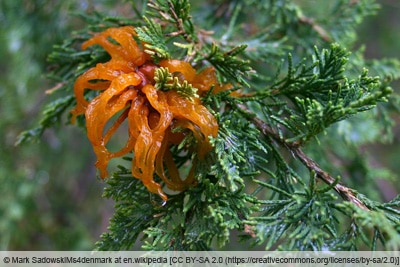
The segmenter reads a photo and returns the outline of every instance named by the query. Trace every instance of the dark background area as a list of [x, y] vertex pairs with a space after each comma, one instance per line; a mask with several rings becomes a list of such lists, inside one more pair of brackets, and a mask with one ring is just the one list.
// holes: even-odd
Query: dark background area
[[[113, 203], [101, 197], [105, 183], [96, 179], [95, 158], [90, 145], [82, 130], [70, 125], [65, 121], [60, 122], [59, 127], [45, 132], [40, 142], [14, 146], [19, 133], [36, 125], [43, 106], [56, 96], [47, 96], [45, 92], [56, 85], [44, 76], [49, 67], [45, 57], [51, 52], [53, 44], [58, 44], [73, 31], [85, 27], [83, 22], [74, 12], [96, 9], [109, 15], [130, 16], [130, 5], [123, 1], [118, 4], [111, 0], [93, 1], [30, 0], [30, 1], [18, 0], [14, 1], [0, 1], [0, 194], [0, 250], [85, 250], [92, 249], [100, 234], [105, 231], [113, 211]], [[381, 9], [376, 16], [367, 18], [359, 28], [359, 44], [366, 44], [366, 58], [399, 58], [400, 44], [400, 2], [396, 0], [380, 0]], [[387, 167], [396, 174], [400, 174], [399, 154], [400, 116], [393, 114], [398, 124], [394, 129], [395, 135], [392, 144], [376, 144], [365, 148], [373, 150], [371, 164]], [[383, 191], [390, 195], [394, 192], [382, 183]], [[311, 4], [317, 1], [307, 0], [297, 1], [297, 3]], [[396, 91], [400, 91], [400, 83], [396, 82], [392, 85]]]

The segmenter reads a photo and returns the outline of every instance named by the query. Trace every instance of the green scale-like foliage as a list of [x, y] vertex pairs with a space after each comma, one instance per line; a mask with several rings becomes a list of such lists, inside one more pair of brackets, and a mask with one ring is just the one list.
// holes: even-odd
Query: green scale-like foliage
[[[383, 132], [386, 141], [390, 139], [393, 122], [390, 118], [390, 110], [398, 110], [398, 97], [389, 86], [391, 80], [400, 77], [398, 60], [369, 61], [363, 58], [362, 49], [352, 49], [356, 38], [355, 26], [366, 16], [376, 12], [378, 6], [372, 1], [329, 1], [318, 7], [287, 0], [241, 1], [208, 1], [201, 5], [185, 0], [141, 1], [142, 10], [134, 9], [139, 17], [132, 19], [103, 17], [99, 14], [85, 15], [91, 31], [98, 32], [109, 26], [135, 25], [140, 40], [146, 43], [144, 49], [157, 62], [163, 59], [178, 58], [191, 62], [198, 70], [213, 65], [220, 82], [231, 84], [233, 89], [213, 94], [213, 87], [202, 99], [203, 104], [216, 116], [219, 126], [218, 136], [211, 139], [213, 149], [195, 169], [197, 183], [185, 191], [171, 193], [166, 204], [147, 191], [141, 181], [132, 177], [129, 169], [120, 166], [107, 181], [104, 197], [115, 200], [115, 215], [111, 218], [108, 230], [95, 245], [98, 250], [126, 250], [140, 244], [144, 250], [207, 250], [226, 246], [232, 248], [232, 236], [239, 231], [240, 240], [265, 249], [296, 250], [329, 250], [396, 249], [400, 246], [400, 214], [398, 197], [386, 203], [378, 198], [375, 175], [379, 173], [393, 180], [398, 179], [386, 169], [376, 170], [371, 167], [359, 148], [367, 143], [381, 140]], [[82, 52], [75, 45], [89, 39], [87, 28], [56, 48], [48, 59], [58, 66], [50, 76], [59, 83], [58, 93], [63, 95], [45, 109], [40, 126], [21, 135], [20, 142], [40, 135], [45, 129], [54, 125], [75, 103], [72, 94], [72, 86], [75, 79], [88, 68], [108, 59], [108, 55], [98, 46]], [[197, 96], [196, 89], [186, 82], [180, 83], [165, 69], [160, 68], [156, 74], [156, 85], [167, 90], [178, 90], [187, 97]], [[179, 168], [184, 172], [186, 163], [192, 159], [181, 144], [170, 149]], [[364, 127], [375, 128], [378, 134], [369, 133]], [[196, 142], [189, 134], [183, 142]]]
[[220, 246], [225, 245], [230, 239], [230, 230], [244, 227], [243, 218], [249, 217], [253, 209], [246, 204], [257, 200], [239, 190], [233, 192], [225, 187], [214, 183], [206, 178], [197, 186], [192, 188], [181, 194], [171, 196], [167, 203], [163, 207], [149, 194], [140, 181], [131, 177], [130, 171], [121, 167], [121, 171], [117, 172], [109, 181], [110, 186], [106, 190], [104, 196], [112, 199], [117, 202], [115, 214], [111, 221], [108, 233], [103, 234], [102, 240], [97, 243], [98, 249], [111, 250], [129, 249], [143, 233], [146, 239], [145, 248], [153, 250], [200, 250], [207, 250], [214, 241]]

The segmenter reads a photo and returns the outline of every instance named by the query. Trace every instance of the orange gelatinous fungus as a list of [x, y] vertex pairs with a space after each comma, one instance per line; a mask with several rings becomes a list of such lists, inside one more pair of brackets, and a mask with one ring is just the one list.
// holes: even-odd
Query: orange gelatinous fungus
[[[163, 60], [156, 65], [135, 40], [136, 34], [134, 27], [127, 26], [116, 28], [110, 28], [94, 36], [82, 45], [83, 50], [94, 45], [99, 45], [107, 51], [111, 58], [108, 62], [97, 64], [78, 77], [73, 86], [77, 104], [72, 111], [72, 123], [80, 115], [85, 115], [86, 121], [87, 134], [97, 157], [96, 167], [100, 170], [100, 176], [105, 179], [108, 175], [107, 167], [110, 160], [132, 152], [134, 156], [132, 162], [132, 174], [135, 178], [140, 179], [150, 192], [158, 194], [165, 203], [167, 196], [162, 189], [161, 185], [153, 180], [156, 173], [170, 190], [182, 191], [196, 182], [195, 176], [196, 160], [203, 160], [208, 152], [212, 149], [209, 138], [218, 136], [218, 125], [216, 119], [202, 103], [197, 95], [190, 98], [181, 95], [175, 90], [156, 89], [154, 75], [157, 68], [164, 67], [182, 82], [186, 81], [198, 90], [199, 95], [213, 88], [215, 92], [227, 89], [227, 85], [220, 86], [216, 77], [215, 70], [211, 67], [205, 69], [198, 74], [190, 63], [179, 60]], [[196, 153], [187, 177], [182, 178], [170, 150], [171, 145], [178, 145], [190, 132], [196, 141], [189, 152]], [[128, 139], [123, 147], [117, 151], [110, 151], [107, 146], [110, 139], [125, 120], [128, 125]], [[85, 94], [86, 90], [96, 90], [100, 92], [93, 99], [87, 100]]]

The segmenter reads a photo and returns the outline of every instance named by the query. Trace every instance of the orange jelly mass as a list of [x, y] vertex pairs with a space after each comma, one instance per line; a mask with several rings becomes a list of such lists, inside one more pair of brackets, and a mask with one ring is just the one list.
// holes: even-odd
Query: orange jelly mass
[[[150, 192], [157, 194], [166, 202], [167, 198], [160, 184], [154, 181], [154, 174], [158, 175], [169, 189], [177, 191], [182, 191], [196, 182], [195, 177], [196, 161], [204, 159], [206, 155], [212, 148], [208, 137], [216, 137], [218, 132], [218, 125], [215, 118], [201, 102], [197, 96], [190, 98], [180, 95], [176, 90], [156, 90], [154, 76], [156, 68], [164, 67], [182, 82], [186, 81], [196, 88], [199, 96], [214, 86], [214, 93], [223, 90], [227, 87], [219, 85], [213, 68], [209, 67], [198, 73], [188, 62], [177, 60], [164, 60], [156, 64], [152, 61], [150, 57], [135, 40], [136, 33], [134, 27], [127, 26], [116, 28], [110, 28], [94, 36], [82, 45], [83, 49], [95, 45], [101, 45], [112, 58], [107, 62], [98, 64], [78, 77], [74, 85], [74, 91], [76, 99], [76, 107], [71, 111], [73, 124], [78, 115], [84, 114], [86, 119], [87, 134], [97, 157], [96, 166], [99, 170], [102, 178], [108, 177], [107, 166], [111, 159], [123, 156], [133, 151], [132, 174], [135, 178], [140, 179]], [[182, 180], [177, 166], [170, 151], [170, 146], [180, 144], [185, 136], [191, 132], [196, 140], [194, 148], [192, 152], [196, 153], [187, 177]], [[118, 151], [111, 151], [106, 147], [112, 136], [125, 120], [127, 121], [129, 133], [125, 145]], [[86, 90], [96, 90], [100, 92], [93, 99], [87, 100], [84, 95]]]

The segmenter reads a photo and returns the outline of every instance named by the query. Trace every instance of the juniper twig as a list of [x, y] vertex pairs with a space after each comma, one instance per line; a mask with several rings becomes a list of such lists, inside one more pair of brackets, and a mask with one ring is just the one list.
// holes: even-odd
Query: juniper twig
[[[257, 117], [253, 117], [252, 120], [253, 124], [266, 136], [272, 139], [272, 140], [280, 145], [285, 147], [311, 171], [314, 171], [317, 177], [327, 184], [333, 187], [335, 191], [339, 193], [342, 198], [353, 203], [360, 208], [366, 210], [370, 209], [359, 199], [358, 199], [354, 190], [339, 183], [337, 183], [336, 179], [327, 172], [320, 167], [317, 162], [312, 159], [307, 155], [306, 155], [300, 147], [298, 142], [288, 142], [280, 136], [277, 132], [261, 119]], [[249, 113], [249, 110], [244, 106], [240, 104], [240, 108]]]

